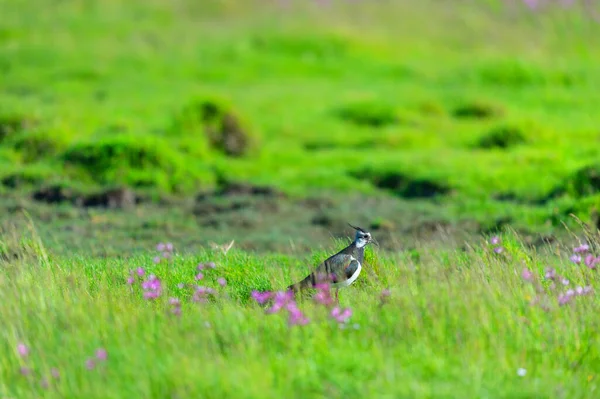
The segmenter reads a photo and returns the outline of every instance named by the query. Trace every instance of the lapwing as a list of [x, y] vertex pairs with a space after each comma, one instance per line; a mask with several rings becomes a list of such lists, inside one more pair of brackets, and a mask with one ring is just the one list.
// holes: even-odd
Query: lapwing
[[320, 283], [326, 282], [330, 283], [332, 287], [336, 288], [336, 300], [338, 300], [339, 289], [351, 285], [358, 277], [361, 271], [364, 258], [364, 252], [366, 245], [373, 241], [375, 242], [370, 233], [361, 228], [349, 225], [356, 230], [354, 241], [345, 248], [328, 258], [320, 264], [307, 276], [302, 280], [288, 287], [288, 291], [291, 290], [295, 293], [305, 289], [314, 287]]

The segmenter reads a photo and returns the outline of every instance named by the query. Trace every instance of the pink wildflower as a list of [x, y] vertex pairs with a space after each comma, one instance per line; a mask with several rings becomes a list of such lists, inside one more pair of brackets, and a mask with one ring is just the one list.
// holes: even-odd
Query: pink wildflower
[[268, 291], [266, 292], [260, 292], [255, 290], [251, 292], [251, 297], [259, 304], [263, 304], [273, 296], [273, 293]]
[[17, 351], [20, 356], [24, 358], [28, 356], [29, 352], [29, 348], [23, 343], [19, 343], [17, 346]]
[[342, 310], [338, 307], [337, 306], [333, 308], [331, 312], [331, 316], [340, 323], [346, 323], [351, 316], [352, 312], [350, 308], [346, 308]]

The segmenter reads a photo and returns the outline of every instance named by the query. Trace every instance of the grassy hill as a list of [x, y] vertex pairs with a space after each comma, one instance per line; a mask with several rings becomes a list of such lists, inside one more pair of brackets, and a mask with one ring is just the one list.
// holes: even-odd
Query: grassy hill
[[152, 195], [188, 196], [231, 180], [271, 185], [298, 197], [322, 192], [355, 193], [404, 200], [409, 213], [418, 214], [428, 203], [439, 221], [475, 220], [489, 227], [502, 220], [537, 231], [560, 225], [573, 212], [586, 221], [598, 203], [598, 118], [600, 73], [597, 68], [598, 24], [576, 5], [568, 9], [552, 5], [533, 12], [521, 3], [441, 1], [378, 3], [342, 2], [244, 2], [208, 1], [204, 3], [148, 1], [91, 3], [68, 1], [55, 5], [44, 1], [4, 1], [0, 40], [0, 178], [4, 193], [26, 193], [55, 183], [85, 192], [122, 184]]

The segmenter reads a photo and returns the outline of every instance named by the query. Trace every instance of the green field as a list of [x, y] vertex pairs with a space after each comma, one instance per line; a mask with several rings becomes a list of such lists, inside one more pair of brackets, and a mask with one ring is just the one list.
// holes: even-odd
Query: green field
[[[595, 269], [569, 261], [573, 246], [597, 242], [600, 205], [600, 26], [590, 2], [549, 2], [532, 10], [520, 1], [278, 1], [180, 0], [170, 1], [0, 0], [0, 314], [3, 320], [0, 398], [57, 397], [379, 397], [594, 398], [599, 367], [594, 330], [597, 301], [591, 291], [559, 307], [558, 296], [568, 288], [596, 287]], [[309, 299], [299, 303], [312, 322], [289, 328], [283, 315], [266, 315], [250, 297], [251, 290], [280, 290], [347, 242], [350, 232], [347, 222], [364, 227], [378, 240], [357, 283], [342, 293], [342, 306], [352, 309], [351, 321], [342, 329]], [[141, 266], [163, 279], [165, 291], [156, 301], [147, 301], [126, 283], [129, 271]], [[205, 277], [218, 294], [207, 303], [192, 303], [190, 290], [177, 288], [180, 282], [194, 284], [195, 264], [213, 259], [218, 266]], [[154, 245], [169, 241], [176, 246], [173, 264], [152, 264]], [[568, 287], [552, 287], [544, 275], [549, 266], [571, 281]], [[93, 370], [86, 370], [85, 359], [102, 346], [109, 358]], [[546, 294], [535, 293], [534, 284], [521, 278], [524, 267], [530, 269]], [[488, 239], [497, 233], [504, 241], [505, 252], [494, 254]], [[58, 366], [62, 377], [44, 389], [40, 381]], [[169, 296], [183, 301], [181, 316], [169, 315]], [[233, 241], [233, 249], [225, 256], [210, 246]], [[29, 359], [18, 358], [17, 343], [29, 345]], [[35, 369], [30, 376], [19, 375], [24, 362]], [[542, 294], [549, 308], [529, 303]], [[392, 292], [385, 305], [379, 306], [381, 291]], [[227, 279], [226, 288], [215, 283], [219, 275]]]

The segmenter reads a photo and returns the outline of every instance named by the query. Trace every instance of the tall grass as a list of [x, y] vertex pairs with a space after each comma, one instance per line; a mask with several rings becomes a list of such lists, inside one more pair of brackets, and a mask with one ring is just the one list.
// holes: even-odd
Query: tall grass
[[[332, 309], [309, 298], [297, 299], [297, 307], [308, 319], [307, 324], [289, 325], [285, 310], [268, 314], [270, 304], [260, 305], [252, 298], [252, 291], [280, 290], [308, 269], [297, 260], [278, 255], [260, 256], [231, 249], [227, 254], [207, 251], [189, 255], [177, 248], [164, 255], [150, 248], [148, 255], [105, 259], [43, 256], [34, 234], [3, 236], [0, 269], [0, 313], [1, 321], [0, 396], [13, 398], [182, 398], [381, 397], [441, 398], [591, 398], [597, 395], [600, 356], [598, 335], [597, 271], [582, 247], [579, 265], [569, 259], [573, 250], [559, 246], [535, 252], [522, 245], [517, 236], [508, 233], [497, 240], [468, 244], [465, 250], [384, 254], [370, 248], [365, 269], [356, 284], [340, 292], [340, 308], [353, 312], [346, 321], [331, 317]], [[157, 298], [145, 299], [143, 283], [153, 274], [162, 282]], [[215, 291], [203, 301], [194, 301], [197, 284]], [[567, 301], [558, 302], [569, 289], [574, 290]]]

